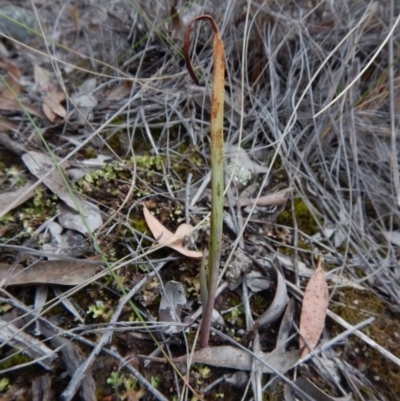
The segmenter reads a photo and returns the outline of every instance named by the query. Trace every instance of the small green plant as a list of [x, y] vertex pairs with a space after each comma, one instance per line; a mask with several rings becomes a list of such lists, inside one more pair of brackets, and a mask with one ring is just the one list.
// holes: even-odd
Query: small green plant
[[112, 372], [110, 376], [107, 380], [107, 384], [111, 385], [113, 388], [117, 388], [122, 385], [122, 384], [124, 380], [124, 376], [116, 372]]
[[0, 392], [2, 392], [8, 387], [9, 383], [9, 379], [7, 378], [2, 378], [0, 381]]
[[97, 319], [97, 318], [101, 317], [102, 319], [107, 321], [111, 316], [113, 312], [113, 310], [101, 301], [96, 301], [95, 304], [91, 305], [88, 310], [87, 312], [88, 314], [92, 313], [93, 314], [93, 318]]
[[120, 387], [124, 387], [126, 391], [122, 391], [119, 395], [120, 400], [140, 400], [146, 393], [144, 389], [137, 389], [138, 381], [131, 376], [127, 377], [124, 375], [116, 372], [112, 372], [110, 376], [107, 380], [107, 383], [113, 387], [114, 389], [118, 389]]
[[161, 381], [161, 378], [157, 376], [152, 376], [150, 381], [153, 387], [156, 388], [158, 387]]
[[200, 366], [198, 369], [199, 372], [202, 378], [205, 379], [209, 378], [211, 374], [211, 371], [209, 367], [207, 366]]

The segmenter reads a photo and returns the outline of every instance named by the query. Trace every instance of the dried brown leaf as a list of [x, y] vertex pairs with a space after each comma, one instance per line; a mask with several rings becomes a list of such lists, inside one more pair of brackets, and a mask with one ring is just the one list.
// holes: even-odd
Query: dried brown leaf
[[319, 339], [325, 324], [325, 320], [329, 299], [329, 294], [327, 285], [325, 275], [321, 267], [321, 260], [320, 258], [316, 271], [309, 281], [306, 288], [303, 300], [300, 322], [300, 332], [301, 334], [299, 344], [301, 352], [301, 357], [306, 356], [310, 351], [306, 344], [313, 348], [317, 345]]
[[72, 286], [80, 284], [94, 276], [99, 269], [98, 265], [92, 263], [88, 263], [83, 260], [79, 262], [64, 260], [41, 261], [27, 268], [23, 268], [21, 265], [17, 265], [15, 269], [12, 271], [12, 275], [8, 278], [10, 274], [10, 265], [0, 265], [0, 284], [6, 278], [5, 286], [16, 285], [56, 284], [61, 285], [67, 285]]
[[16, 131], [18, 127], [17, 125], [5, 119], [1, 118], [0, 119], [0, 130], [7, 131]]
[[132, 90], [133, 85], [132, 82], [128, 81], [123, 81], [116, 87], [111, 90], [106, 99], [108, 101], [120, 100], [130, 95]]
[[[291, 195], [293, 191], [293, 188], [287, 188], [277, 192], [256, 198], [255, 199], [244, 197], [239, 198], [238, 200], [232, 199], [232, 206], [238, 205], [240, 207], [256, 204], [257, 206], [261, 206], [280, 205], [286, 203], [288, 199]], [[224, 200], [224, 206], [228, 206], [227, 200]]]
[[35, 86], [38, 91], [48, 92], [51, 88], [50, 79], [50, 72], [43, 68], [35, 64], [34, 69], [34, 76]]
[[[227, 345], [225, 346], [207, 347], [193, 353], [191, 357], [192, 363], [200, 363], [213, 366], [248, 371], [252, 369], [252, 364], [253, 358], [247, 351], [231, 346]], [[261, 351], [257, 353], [258, 357], [266, 362], [270, 366], [276, 370], [283, 373], [285, 372], [295, 365], [299, 359], [299, 354], [297, 350], [280, 353], [278, 352], [265, 353]], [[173, 359], [174, 362], [187, 362], [187, 354]], [[260, 367], [263, 373], [272, 373], [272, 370], [260, 363]]]
[[4, 62], [0, 63], [0, 67], [2, 67], [6, 69], [8, 73], [6, 79], [6, 81], [10, 89], [6, 86], [1, 95], [9, 99], [14, 99], [16, 95], [20, 94], [20, 87], [19, 80], [21, 76], [21, 73], [19, 69], [16, 65], [9, 61], [5, 60]]
[[[60, 172], [56, 169], [45, 178], [43, 179], [43, 183], [55, 194], [70, 207], [75, 210], [79, 211], [79, 209], [87, 216], [87, 203], [81, 199], [78, 194], [71, 195], [66, 186], [63, 178]], [[51, 170], [54, 168], [54, 163], [52, 158], [46, 154], [34, 151], [29, 151], [22, 155], [22, 160], [33, 175], [40, 179], [44, 176]]]
[[6, 97], [2, 96], [0, 96], [0, 110], [6, 110], [11, 111], [20, 110], [24, 111], [24, 109], [29, 113], [38, 117], [39, 117], [43, 118], [44, 116], [42, 112], [38, 109], [35, 107], [23, 102], [18, 103], [15, 99], [10, 99]]
[[65, 100], [65, 94], [61, 92], [57, 91], [51, 91], [44, 97], [42, 107], [43, 111], [50, 122], [54, 122], [57, 116], [64, 118], [66, 117], [66, 111], [64, 107], [60, 103]]
[[[184, 224], [177, 228], [177, 232], [174, 234], [161, 224], [150, 212], [144, 204], [143, 207], [143, 211], [146, 222], [149, 228], [157, 242], [158, 245], [164, 245], [173, 249], [185, 256], [192, 258], [198, 259], [202, 258], [202, 252], [193, 251], [183, 247], [183, 236], [184, 234], [189, 232], [189, 225]], [[176, 238], [181, 235], [181, 238]]]

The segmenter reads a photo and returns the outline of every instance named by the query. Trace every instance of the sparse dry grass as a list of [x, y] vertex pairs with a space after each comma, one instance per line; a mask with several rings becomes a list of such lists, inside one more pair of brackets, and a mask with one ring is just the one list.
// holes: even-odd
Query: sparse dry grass
[[[167, 335], [161, 330], [169, 324], [156, 322], [163, 285], [172, 279], [183, 283], [190, 305], [185, 315], [193, 315], [199, 306], [198, 262], [182, 258], [168, 248], [153, 250], [142, 212], [142, 202], [173, 232], [185, 218], [201, 228], [195, 244], [201, 251], [208, 241], [207, 218], [210, 206], [207, 189], [201, 187], [209, 171], [209, 98], [204, 87], [194, 87], [186, 71], [181, 51], [184, 28], [189, 19], [203, 12], [212, 15], [220, 27], [226, 54], [225, 143], [241, 146], [258, 165], [269, 168], [268, 172], [253, 174], [249, 184], [256, 183], [253, 198], [291, 186], [293, 195], [286, 205], [271, 210], [264, 207], [237, 208], [231, 200], [225, 211], [223, 266], [238, 263], [238, 249], [260, 260], [282, 254], [313, 269], [316, 255], [323, 255], [326, 270], [365, 287], [361, 292], [330, 281], [330, 309], [351, 325], [346, 327], [328, 317], [323, 340], [339, 339], [321, 355], [327, 359], [308, 361], [296, 368], [298, 376], [303, 375], [335, 397], [351, 392], [356, 400], [398, 400], [400, 312], [399, 241], [387, 239], [400, 231], [400, 193], [398, 140], [400, 115], [400, 4], [395, 1], [280, 2], [276, 1], [161, 2], [157, 1], [41, 2], [24, 0], [17, 3], [34, 13], [36, 35], [31, 32], [25, 44], [0, 34], [11, 61], [22, 71], [20, 100], [41, 110], [43, 94], [34, 84], [34, 65], [50, 71], [50, 82], [66, 95], [66, 118], [49, 122], [46, 118], [32, 117], [43, 140], [27, 115], [19, 110], [1, 110], [0, 192], [12, 192], [32, 177], [19, 157], [29, 149], [45, 153], [44, 140], [55, 156], [81, 171], [82, 161], [101, 155], [111, 156], [112, 164], [89, 178], [75, 181], [72, 188], [101, 208], [104, 225], [92, 235], [82, 238], [86, 252], [73, 258], [101, 258], [115, 271], [120, 287], [110, 278], [106, 269], [81, 286], [61, 288], [83, 320], [79, 322], [51, 292], [35, 323], [38, 293], [36, 286], [2, 288], [1, 295], [2, 331], [10, 322], [22, 333], [42, 332], [37, 338], [53, 350], [63, 345], [52, 371], [31, 363], [12, 346], [5, 344], [0, 348], [0, 373], [11, 382], [4, 392], [11, 399], [32, 399], [32, 391], [48, 380], [55, 400], [63, 393], [71, 400], [81, 380], [76, 373], [88, 373], [77, 399], [134, 399], [190, 399], [230, 370], [210, 367], [209, 374], [197, 365], [183, 373], [171, 363], [143, 362], [137, 355], [149, 355], [161, 345], [170, 358], [191, 352], [195, 344], [198, 319], [183, 333]], [[44, 256], [46, 224], [57, 213], [59, 202], [46, 187], [38, 187], [35, 197], [12, 210], [0, 219], [0, 264], [29, 266]], [[223, 290], [215, 305], [225, 318], [224, 335], [254, 352], [254, 334], [245, 329], [273, 300], [275, 283], [269, 292], [263, 291], [248, 301], [243, 290]], [[224, 392], [226, 400], [250, 400], [262, 383], [264, 400], [282, 399], [284, 379], [266, 375], [236, 389], [226, 382], [210, 388], [204, 399], [211, 400]], [[210, 86], [212, 59], [210, 32], [206, 23], [192, 33], [193, 65], [198, 66], [203, 86]], [[80, 116], [81, 107], [73, 96], [88, 79], [96, 79], [92, 96], [98, 101], [90, 116]], [[307, 279], [283, 266], [290, 296], [298, 299], [294, 319], [298, 324], [300, 302], [295, 287], [303, 289]], [[261, 351], [274, 350], [278, 336], [281, 319], [259, 332]], [[228, 198], [235, 199], [245, 187], [229, 176]], [[106, 383], [112, 372], [119, 372], [126, 380], [116, 389]], [[371, 316], [377, 320], [356, 334], [350, 328]], [[336, 367], [338, 380], [321, 367], [329, 358]], [[86, 314], [97, 301], [104, 303], [103, 315]], [[212, 338], [211, 346], [230, 343], [217, 332]], [[135, 377], [141, 385], [129, 392], [129, 377]], [[287, 349], [296, 349], [298, 341], [292, 338]], [[294, 379], [292, 370], [285, 374], [287, 383]], [[14, 126], [5, 127], [3, 119]], [[137, 310], [127, 304], [130, 299]]]

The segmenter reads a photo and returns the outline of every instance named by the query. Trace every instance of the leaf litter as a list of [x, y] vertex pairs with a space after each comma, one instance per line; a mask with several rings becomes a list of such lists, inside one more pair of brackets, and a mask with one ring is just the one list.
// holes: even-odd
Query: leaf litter
[[6, 286], [10, 286], [54, 284], [72, 286], [79, 285], [93, 277], [99, 270], [99, 265], [82, 260], [78, 262], [66, 260], [51, 260], [49, 261], [40, 261], [26, 268], [20, 265], [13, 267], [9, 265], [0, 265], [0, 281]]
[[190, 235], [194, 228], [190, 225], [185, 223], [179, 226], [175, 234], [170, 231], [165, 227], [153, 216], [145, 205], [143, 205], [143, 211], [146, 222], [156, 241], [155, 246], [162, 246], [164, 245], [175, 250], [183, 255], [191, 258], [198, 259], [202, 258], [202, 253], [197, 251], [193, 251], [188, 249], [183, 246], [184, 240], [185, 235]]
[[[236, 174], [224, 209], [234, 230], [224, 227], [224, 265], [239, 242], [243, 252], [263, 261], [278, 255], [290, 302], [283, 317], [260, 328], [260, 349], [299, 352], [295, 326], [301, 299], [293, 288], [314, 275], [312, 256], [323, 252], [327, 270], [326, 279], [333, 290], [331, 308], [335, 308], [338, 294], [349, 307], [344, 316], [354, 325], [361, 315], [357, 301], [361, 289], [377, 302], [390, 299], [390, 308], [398, 308], [398, 221], [397, 155], [390, 138], [396, 138], [396, 117], [390, 106], [398, 100], [396, 56], [399, 33], [395, 28], [400, 5], [393, 1], [392, 10], [363, 1], [345, 8], [340, 0], [333, 9], [324, 4], [312, 10], [306, 2], [284, 3], [285, 19], [279, 18], [283, 11], [273, 2], [265, 8], [249, 9], [204, 5], [205, 11], [221, 21], [230, 80], [223, 93], [227, 112], [224, 124], [225, 140], [237, 151], [227, 158], [228, 172]], [[199, 6], [139, 1], [142, 14], [118, 2], [99, 8], [77, 4], [69, 13], [55, 14], [51, 7], [40, 8], [38, 15], [24, 8], [1, 10], [0, 29], [8, 28], [5, 35], [33, 42], [32, 50], [7, 39], [7, 56], [21, 71], [18, 94], [59, 161], [64, 158], [75, 168], [103, 154], [127, 167], [124, 172], [89, 184], [81, 174], [75, 185], [112, 217], [101, 232], [99, 221], [89, 230], [98, 232], [99, 249], [117, 266], [116, 272], [128, 290], [159, 262], [151, 256], [139, 257], [154, 248], [145, 248], [148, 239], [139, 204], [151, 201], [167, 226], [178, 226], [184, 221], [200, 224], [210, 210], [207, 196], [192, 198], [193, 191], [205, 196], [207, 189], [201, 186], [209, 164], [207, 87], [195, 91], [188, 83], [170, 37], [176, 37], [176, 42], [190, 15], [198, 14]], [[387, 350], [359, 352], [356, 357], [367, 367], [364, 373], [370, 380], [368, 396], [360, 382], [352, 353], [355, 341], [346, 336], [346, 348], [341, 345], [342, 375], [337, 383], [326, 380], [320, 364], [308, 369], [309, 360], [296, 371], [321, 387], [315, 398], [335, 399], [349, 391], [371, 397], [399, 398], [392, 362], [387, 363], [389, 375], [381, 359], [385, 352], [399, 354], [393, 334], [397, 327], [396, 313], [385, 308], [369, 331]], [[35, 230], [43, 223], [37, 207], [26, 208], [19, 192], [1, 200], [2, 209], [10, 202], [20, 202], [0, 223], [1, 239], [20, 248], [1, 253], [6, 267], [45, 262], [26, 250], [45, 249]], [[19, 102], [6, 96], [0, 97], [0, 107], [7, 135], [18, 147], [0, 143], [0, 195], [10, 195], [3, 182], [3, 171], [11, 167], [8, 152], [16, 148], [12, 164], [25, 149], [41, 152], [41, 144], [35, 141], [32, 126]], [[95, 371], [99, 391], [116, 362], [132, 356], [134, 363], [119, 370], [126, 381], [129, 368], [138, 367], [136, 346], [146, 348], [150, 342], [145, 331], [135, 329], [127, 309], [113, 328], [112, 344], [118, 342], [118, 351], [110, 358], [107, 345], [100, 351], [106, 367]], [[243, 321], [242, 287], [228, 288], [223, 274], [216, 307], [225, 319], [225, 330], [245, 347], [254, 348], [244, 326], [231, 325], [228, 316], [235, 314], [238, 322]], [[187, 282], [195, 283], [199, 262], [171, 253], [161, 275], [163, 282], [182, 281], [190, 309], [198, 307], [199, 297], [194, 283], [188, 292]], [[259, 317], [271, 306], [278, 291], [278, 275], [238, 268], [239, 276], [249, 274], [251, 304]], [[75, 111], [65, 117], [65, 109], [52, 116], [52, 127], [42, 111], [41, 99], [57, 88], [50, 84], [61, 78], [67, 94], [77, 94], [75, 104], [85, 118]], [[56, 322], [60, 328], [47, 336], [73, 344], [89, 338], [77, 330], [80, 313], [87, 331], [92, 329], [90, 318], [78, 310], [75, 323], [50, 314], [40, 319]], [[74, 209], [67, 209], [78, 219], [57, 235], [48, 254], [67, 252], [68, 229], [78, 240], [84, 236], [89, 254], [95, 249]], [[92, 294], [112, 305], [117, 288], [108, 281], [98, 281], [83, 295], [60, 294], [78, 303], [90, 303]], [[159, 389], [169, 400], [183, 390], [183, 380], [167, 380], [171, 370], [153, 363], [145, 371], [146, 377], [163, 376]], [[33, 27], [36, 15], [48, 19], [42, 26], [48, 37], [57, 42], [50, 64], [42, 38], [1, 16], [11, 11], [11, 18]], [[196, 34], [196, 57], [203, 83], [208, 81], [208, 36], [201, 26]], [[168, 336], [165, 346], [175, 355], [190, 354], [183, 345], [186, 334], [191, 348], [195, 325]], [[24, 307], [16, 301], [30, 302], [34, 288], [8, 287], [14, 315]], [[159, 296], [155, 296], [152, 305], [133, 298], [150, 326], [157, 313]], [[85, 361], [78, 346], [67, 366], [71, 376]], [[202, 391], [211, 379], [194, 380], [196, 369], [186, 372], [195, 393]], [[346, 113], [337, 102], [321, 115], [314, 116], [344, 89]], [[380, 319], [394, 326], [388, 334], [375, 334]], [[262, 390], [272, 397], [282, 397], [280, 383]], [[184, 217], [165, 205], [173, 199], [186, 209]], [[251, 399], [245, 385], [225, 394]], [[94, 379], [80, 390], [92, 390], [81, 399], [95, 399]], [[200, 231], [196, 249], [203, 249], [208, 233], [206, 227]], [[236, 43], [248, 44], [245, 69]], [[170, 232], [172, 241], [187, 253], [186, 241], [178, 241], [179, 235]], [[65, 107], [60, 95], [51, 100], [49, 108]], [[268, 196], [281, 194], [281, 207], [275, 208]], [[50, 78], [31, 76], [37, 64]], [[21, 390], [29, 395], [31, 386], [20, 376]], [[224, 388], [213, 387], [211, 398], [230, 387], [225, 380]], [[304, 392], [313, 394], [313, 388], [293, 379]], [[154, 239], [162, 242], [166, 229], [159, 227]], [[325, 365], [335, 359], [328, 351], [321, 362]], [[217, 332], [210, 349], [224, 341]], [[143, 163], [155, 157], [161, 169]], [[54, 399], [60, 394], [53, 381], [50, 388]], [[136, 173], [131, 161], [121, 159], [133, 156], [138, 162]], [[245, 196], [243, 184], [257, 188]], [[144, 378], [143, 388], [158, 391]], [[114, 396], [114, 389], [106, 388], [104, 398]], [[375, 54], [375, 64], [360, 74]], [[222, 366], [212, 369], [213, 377], [221, 373]], [[380, 51], [381, 38], [391, 39]], [[306, 42], [311, 40], [318, 45], [318, 52]], [[265, 283], [258, 292], [257, 276]], [[254, 200], [259, 188], [263, 189], [261, 198]], [[333, 333], [328, 323], [325, 332], [328, 337]], [[279, 235], [278, 228], [283, 228], [288, 236]], [[68, 352], [60, 351], [61, 356], [66, 362]], [[312, 216], [302, 213], [304, 204]], [[346, 60], [346, 75], [340, 72]], [[241, 88], [242, 70], [246, 84]], [[131, 46], [146, 37], [140, 46]], [[28, 79], [35, 83], [31, 92]], [[140, 115], [146, 109], [146, 122]], [[67, 375], [61, 385], [68, 386]], [[248, 16], [253, 24], [244, 24]], [[121, 85], [110, 91], [117, 81]], [[100, 209], [93, 214], [101, 217]]]
[[322, 262], [321, 256], [314, 274], [310, 279], [305, 290], [300, 317], [300, 330], [299, 345], [302, 357], [306, 356], [317, 344], [325, 325], [326, 314], [329, 302], [329, 293], [324, 273], [321, 266]]

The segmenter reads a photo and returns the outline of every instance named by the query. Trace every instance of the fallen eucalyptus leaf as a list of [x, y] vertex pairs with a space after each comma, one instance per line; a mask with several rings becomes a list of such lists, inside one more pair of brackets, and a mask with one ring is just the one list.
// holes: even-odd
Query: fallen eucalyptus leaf
[[316, 271], [307, 284], [303, 299], [300, 321], [300, 334], [299, 345], [301, 352], [301, 357], [306, 356], [310, 351], [307, 345], [308, 344], [312, 350], [317, 344], [325, 324], [326, 313], [329, 301], [329, 294], [324, 272], [321, 267], [322, 262], [320, 257]]
[[85, 206], [86, 211], [85, 218], [87, 225], [87, 227], [84, 223], [82, 218], [80, 214], [68, 206], [64, 204], [60, 204], [60, 213], [58, 217], [59, 223], [65, 228], [77, 231], [84, 235], [88, 233], [88, 229], [93, 232], [102, 226], [103, 222], [100, 209], [94, 204], [88, 201], [81, 201]]
[[[193, 353], [192, 363], [201, 363], [213, 366], [248, 371], [252, 370], [252, 363], [253, 357], [247, 352], [241, 349], [229, 345], [225, 346], [207, 347]], [[257, 356], [277, 371], [281, 372], [285, 372], [295, 365], [299, 358], [299, 351], [294, 350], [283, 353], [273, 352], [269, 353], [259, 352]], [[187, 355], [184, 355], [177, 358], [173, 358], [173, 362], [182, 362], [186, 363], [187, 359]], [[260, 368], [263, 373], [272, 373], [272, 370], [260, 362]]]
[[64, 118], [66, 117], [66, 112], [65, 108], [60, 104], [65, 101], [65, 93], [58, 91], [54, 90], [47, 93], [43, 100], [42, 109], [44, 113], [50, 122], [54, 122], [57, 116]]
[[[67, 285], [71, 286], [78, 285], [91, 278], [99, 269], [99, 265], [88, 263], [83, 260], [80, 262], [75, 262], [64, 260], [59, 260], [55, 261], [41, 261], [27, 268], [23, 268], [21, 265], [17, 265], [13, 271], [12, 276], [8, 278], [3, 286], [25, 285], [48, 284], [52, 284]], [[11, 265], [0, 264], [0, 282], [1, 282], [8, 277]]]
[[1, 95], [9, 99], [14, 99], [20, 92], [20, 86], [19, 81], [21, 77], [21, 73], [18, 67], [13, 63], [5, 59], [4, 62], [0, 62], [0, 68], [5, 68], [7, 71], [6, 82], [9, 86], [5, 86], [4, 90], [2, 91]]
[[10, 99], [6, 97], [2, 96], [0, 96], [0, 110], [19, 111], [25, 111], [31, 114], [41, 118], [44, 118], [44, 114], [38, 109], [35, 107], [24, 102], [18, 102], [14, 99]]
[[133, 86], [133, 82], [123, 80], [117, 87], [116, 87], [111, 90], [106, 98], [106, 101], [112, 101], [116, 100], [118, 101], [122, 99], [123, 99], [131, 94]]
[[51, 73], [47, 70], [35, 64], [34, 69], [34, 79], [35, 85], [34, 90], [45, 92], [49, 91], [51, 89], [50, 78]]
[[[85, 215], [87, 211], [85, 202], [79, 198], [78, 194], [74, 195], [75, 203], [66, 187], [62, 177], [59, 171], [56, 169], [44, 179], [43, 182], [48, 188], [74, 210], [78, 210], [75, 202]], [[33, 175], [40, 179], [49, 171], [54, 168], [54, 163], [51, 157], [43, 153], [33, 151], [29, 151], [22, 156], [23, 161]]]
[[[159, 245], [164, 245], [171, 248], [184, 255], [192, 258], [199, 259], [203, 256], [201, 252], [193, 251], [183, 247], [184, 236], [186, 232], [187, 233], [191, 232], [193, 228], [189, 224], [184, 224], [177, 228], [177, 232], [174, 234], [161, 224], [150, 212], [144, 204], [143, 207], [143, 211], [146, 222], [148, 226], [154, 237]], [[177, 237], [181, 236], [181, 238]]]

